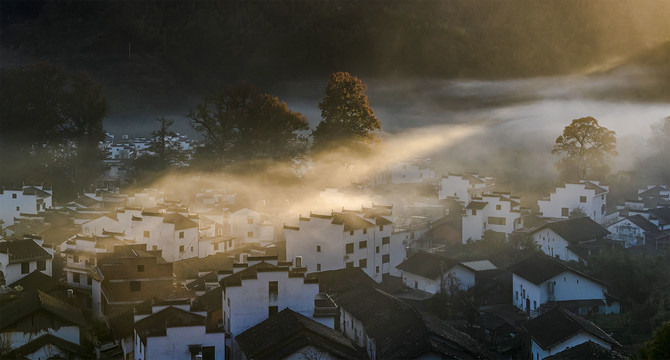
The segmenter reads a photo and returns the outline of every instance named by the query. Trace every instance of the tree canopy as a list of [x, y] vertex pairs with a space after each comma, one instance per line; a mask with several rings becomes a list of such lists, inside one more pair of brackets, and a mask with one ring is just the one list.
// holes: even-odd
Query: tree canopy
[[325, 91], [325, 96], [318, 104], [321, 114], [322, 120], [313, 132], [313, 149], [320, 150], [336, 146], [349, 146], [359, 144], [371, 143], [376, 137], [375, 131], [381, 130], [381, 124], [370, 106], [365, 92], [367, 87], [360, 79], [345, 72], [336, 72], [331, 75]]
[[639, 359], [643, 360], [650, 359], [670, 359], [670, 321], [666, 321], [654, 331], [652, 339], [646, 343], [640, 350]]
[[233, 86], [229, 86], [213, 96], [206, 98], [189, 113], [192, 128], [199, 132], [206, 138], [206, 154], [226, 161], [244, 159], [286, 159], [297, 155], [304, 150], [306, 139], [300, 132], [310, 129], [303, 114], [289, 110], [286, 104], [275, 97], [261, 92], [249, 82], [242, 82]]
[[1, 69], [0, 77], [3, 89], [0, 95], [0, 165], [3, 170], [0, 174], [0, 180], [5, 184], [19, 185], [23, 182], [44, 182], [59, 186], [61, 195], [73, 191], [77, 191], [93, 182], [99, 173], [102, 154], [98, 146], [104, 135], [102, 120], [107, 114], [108, 106], [100, 85], [82, 73], [68, 73], [51, 63], [39, 63], [10, 69]]
[[597, 120], [591, 116], [572, 120], [571, 124], [565, 127], [562, 135], [557, 138], [552, 153], [562, 155], [562, 157], [558, 164], [563, 180], [574, 180], [585, 179], [588, 177], [602, 177], [609, 171], [609, 167], [606, 163], [606, 155], [616, 155], [616, 137], [615, 132], [599, 125]]

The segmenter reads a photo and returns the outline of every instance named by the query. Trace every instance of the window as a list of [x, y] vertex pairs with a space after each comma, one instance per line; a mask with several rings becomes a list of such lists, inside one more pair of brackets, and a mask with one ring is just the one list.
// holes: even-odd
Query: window
[[87, 277], [87, 285], [92, 286], [92, 277], [88, 276]]
[[390, 256], [389, 254], [385, 254], [383, 255], [382, 256], [382, 263], [389, 263], [390, 261]]
[[137, 272], [144, 272], [145, 268], [145, 266], [143, 265], [137, 265]]
[[379, 266], [376, 266], [376, 273], [379, 273]]
[[180, 245], [179, 248], [179, 252], [184, 252], [184, 245]]
[[254, 237], [254, 235], [253, 231], [251, 231], [247, 233], [247, 237], [250, 238]]
[[390, 237], [383, 237], [382, 240], [382, 245], [386, 245], [390, 244]]
[[367, 234], [367, 229], [363, 229], [363, 234]]
[[270, 306], [268, 307], [269, 313], [268, 311], [269, 315], [270, 316], [274, 315], [278, 313], [278, 306]]
[[22, 263], [21, 264], [21, 274], [25, 274], [29, 273], [30, 263], [28, 262], [24, 262]]
[[472, 211], [472, 215], [476, 215], [477, 213], [477, 212], [474, 208]]
[[318, 264], [316, 265], [317, 271], [321, 271], [321, 264]]
[[580, 203], [586, 203], [587, 201], [587, 200], [586, 196], [580, 196]]
[[73, 255], [73, 262], [78, 263], [79, 261], [79, 256], [77, 255]]
[[216, 244], [213, 244], [215, 252], [216, 250], [217, 252], [219, 245], [219, 243], [215, 243]]
[[20, 207], [18, 205], [16, 208], [16, 211], [20, 211]]
[[537, 305], [535, 299], [533, 302], [533, 309], [536, 310], [537, 309]]
[[268, 289], [270, 294], [278, 294], [278, 281], [269, 281], [268, 284]]
[[247, 219], [247, 223], [250, 224], [254, 224], [254, 218], [251, 216], [250, 215]]
[[157, 245], [152, 245], [152, 250], [154, 251], [158, 250], [158, 249]]
[[193, 252], [194, 249], [192, 245], [190, 248], [191, 253], [192, 252]]
[[383, 225], [380, 225], [379, 227], [379, 231], [383, 231]]
[[15, 199], [17, 198], [17, 194], [13, 193], [15, 194], [12, 194], [12, 198]]
[[79, 283], [80, 281], [80, 274], [78, 273], [73, 273], [73, 282], [75, 283]]
[[566, 217], [569, 215], [569, 209], [567, 208], [562, 208], [561, 211], [561, 216]]
[[150, 231], [143, 231], [143, 237], [145, 238], [149, 238], [150, 236]]
[[519, 296], [519, 292], [517, 291], [515, 291], [515, 300], [519, 301], [518, 300]]
[[320, 252], [319, 253], [321, 252], [321, 247], [322, 246], [318, 245], [316, 247], [316, 252]]
[[376, 253], [379, 253], [380, 252], [380, 248], [378, 245], [376, 248]]
[[353, 268], [354, 266], [354, 262], [348, 262], [344, 265], [346, 265], [346, 268]]
[[496, 210], [501, 210], [501, 205], [496, 205]]
[[141, 283], [138, 281], [131, 281], [130, 284], [130, 291], [140, 291], [141, 289]]
[[366, 268], [367, 266], [367, 259], [360, 259], [359, 261], [359, 265], [358, 267], [362, 268]]
[[345, 245], [345, 250], [346, 254], [352, 254], [354, 251], [354, 245], [353, 243], [349, 243]]
[[182, 232], [179, 232], [179, 238], [182, 239], [184, 238], [184, 231], [180, 231]]
[[354, 230], [350, 231], [350, 236], [353, 236], [354, 235], [354, 231], [352, 231]]
[[359, 244], [359, 249], [367, 248], [367, 241], [360, 241]]
[[488, 217], [488, 223], [494, 225], [506, 225], [506, 218], [502, 217]]
[[203, 346], [202, 349], [202, 360], [215, 360], [215, 346]]
[[37, 261], [37, 270], [42, 271], [46, 270], [46, 260], [41, 260]]

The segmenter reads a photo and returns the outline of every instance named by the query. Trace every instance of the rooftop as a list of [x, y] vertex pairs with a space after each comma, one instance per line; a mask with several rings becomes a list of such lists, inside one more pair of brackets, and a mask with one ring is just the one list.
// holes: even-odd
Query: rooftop
[[550, 229], [567, 241], [571, 243], [576, 243], [601, 238], [606, 236], [611, 233], [606, 229], [588, 217], [581, 217], [562, 221], [549, 223], [537, 229], [534, 233], [544, 229]]

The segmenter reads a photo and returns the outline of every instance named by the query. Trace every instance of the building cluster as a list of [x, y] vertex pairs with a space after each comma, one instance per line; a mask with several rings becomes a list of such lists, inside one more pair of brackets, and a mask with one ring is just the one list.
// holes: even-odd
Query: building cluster
[[[474, 174], [449, 174], [438, 180], [426, 162], [409, 162], [393, 167], [385, 187], [433, 189], [411, 198], [364, 196], [352, 189], [328, 189], [321, 193], [319, 206], [355, 199], [377, 201], [325, 211], [321, 206], [306, 214], [290, 214], [285, 206], [272, 208], [263, 201], [243, 201], [234, 193], [219, 189], [202, 189], [183, 199], [174, 199], [157, 188], [129, 194], [103, 188], [88, 192], [65, 204], [52, 203], [52, 190], [38, 185], [0, 191], [0, 334], [2, 358], [143, 359], [238, 359], [317, 358], [330, 359], [447, 358], [470, 359], [500, 358], [567, 359], [598, 353], [609, 359], [622, 359], [620, 343], [586, 318], [594, 314], [617, 314], [627, 310], [614, 285], [585, 273], [595, 254], [612, 246], [635, 252], [667, 246], [670, 238], [669, 187], [651, 186], [638, 192], [638, 200], [627, 200], [615, 209], [607, 207], [608, 186], [592, 180], [568, 183], [538, 202], [536, 212], [522, 206], [521, 198], [495, 189], [495, 179]], [[481, 241], [528, 241], [540, 251], [502, 266], [482, 257], [461, 261], [451, 257], [450, 249]]]

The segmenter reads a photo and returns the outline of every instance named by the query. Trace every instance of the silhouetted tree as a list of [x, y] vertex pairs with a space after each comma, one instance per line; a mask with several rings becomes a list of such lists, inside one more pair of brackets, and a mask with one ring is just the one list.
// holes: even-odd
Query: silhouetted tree
[[32, 65], [9, 69], [1, 69], [0, 77], [3, 89], [0, 95], [0, 165], [0, 180], [4, 183], [19, 184], [25, 181], [50, 183], [60, 185], [58, 195], [81, 189], [93, 182], [101, 169], [100, 161], [103, 156], [98, 144], [104, 137], [102, 121], [108, 110], [107, 102], [102, 93], [101, 86], [83, 73], [71, 74], [49, 63], [38, 63]]
[[154, 153], [161, 168], [165, 168], [174, 165], [182, 159], [182, 154], [180, 144], [170, 139], [178, 135], [170, 129], [174, 122], [162, 116], [156, 119], [161, 124], [159, 128], [151, 133], [153, 138], [149, 147], [149, 150]]
[[289, 110], [286, 104], [275, 97], [261, 92], [249, 82], [242, 82], [236, 85], [228, 87], [214, 96], [206, 98], [189, 113], [192, 128], [203, 134], [206, 140], [205, 152], [223, 160], [246, 159], [286, 159], [300, 154], [304, 150], [306, 139], [300, 132], [310, 129], [303, 114]]
[[326, 87], [325, 96], [318, 104], [321, 114], [322, 120], [312, 134], [313, 138], [313, 149], [317, 151], [338, 146], [364, 145], [373, 142], [376, 137], [375, 132], [381, 130], [381, 125], [373, 110], [370, 106], [365, 92], [367, 87], [360, 79], [345, 72], [338, 72], [332, 74]]
[[597, 120], [592, 117], [585, 117], [578, 119], [572, 120], [572, 123], [564, 128], [563, 134], [557, 138], [552, 153], [563, 155], [562, 159], [558, 163], [559, 170], [564, 180], [574, 180], [585, 179], [589, 176], [597, 176], [602, 177], [610, 170], [605, 161], [605, 155], [616, 155], [616, 139], [615, 132], [599, 125]]
[[639, 359], [644, 360], [666, 359], [670, 359], [670, 321], [667, 321], [655, 330], [651, 340], [644, 344], [640, 350]]

